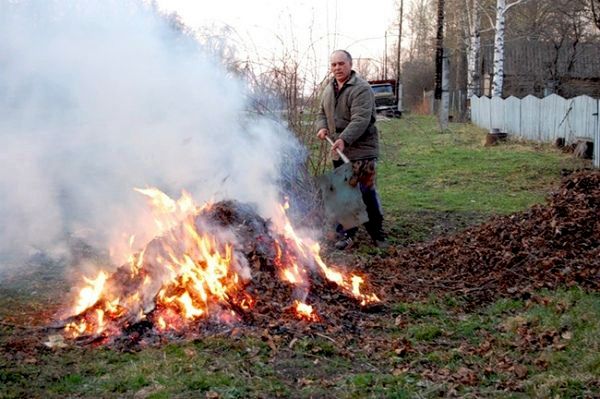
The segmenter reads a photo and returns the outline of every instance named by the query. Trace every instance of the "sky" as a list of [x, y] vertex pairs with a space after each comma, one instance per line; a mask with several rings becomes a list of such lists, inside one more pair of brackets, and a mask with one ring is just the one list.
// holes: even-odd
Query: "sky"
[[398, 30], [392, 26], [398, 15], [396, 0], [372, 0], [367, 2], [356, 0], [224, 0], [209, 3], [198, 0], [158, 0], [159, 6], [166, 11], [177, 12], [188, 26], [194, 29], [202, 27], [227, 25], [233, 28], [242, 44], [240, 47], [255, 48], [259, 53], [266, 55], [278, 50], [279, 36], [288, 45], [296, 44], [301, 53], [314, 43], [315, 55], [323, 60], [323, 66], [327, 66], [329, 53], [335, 49], [342, 48], [348, 50], [355, 58], [368, 58], [381, 59], [385, 46], [386, 29], [388, 34], [388, 44], [393, 43]]

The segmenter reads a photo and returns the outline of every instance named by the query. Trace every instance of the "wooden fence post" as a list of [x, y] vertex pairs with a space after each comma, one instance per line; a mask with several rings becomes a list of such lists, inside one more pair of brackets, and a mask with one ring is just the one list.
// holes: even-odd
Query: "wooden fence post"
[[595, 114], [596, 118], [596, 124], [594, 144], [594, 167], [600, 168], [600, 99], [596, 99], [596, 110]]

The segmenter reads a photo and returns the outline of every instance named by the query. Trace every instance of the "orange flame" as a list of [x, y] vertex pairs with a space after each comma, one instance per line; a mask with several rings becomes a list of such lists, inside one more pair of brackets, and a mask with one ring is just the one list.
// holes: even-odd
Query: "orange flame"
[[326, 278], [360, 301], [362, 306], [372, 303], [381, 301], [375, 294], [363, 294], [360, 289], [360, 284], [365, 280], [357, 275], [353, 275], [347, 276], [342, 272], [327, 266], [320, 256], [320, 248], [319, 244], [308, 239], [301, 239], [294, 230], [286, 214], [286, 204], [280, 207], [280, 218], [278, 219], [280, 228], [284, 235], [296, 248], [299, 253], [304, 256], [308, 263], [315, 263]]
[[89, 279], [84, 277], [84, 279], [88, 284], [88, 286], [82, 289], [79, 295], [79, 299], [73, 311], [74, 314], [78, 314], [96, 303], [99, 299], [107, 279], [107, 274], [101, 271], [95, 279]]
[[[244, 270], [245, 260], [238, 259], [232, 242], [218, 234], [210, 234], [205, 226], [198, 225], [197, 216], [212, 205], [208, 203], [201, 207], [195, 205], [190, 195], [184, 192], [179, 200], [175, 201], [156, 188], [134, 189], [149, 198], [155, 215], [155, 222], [161, 232], [161, 238], [153, 247], [149, 244], [136, 254], [129, 256], [129, 284], [127, 289], [117, 289], [120, 283], [102, 271], [93, 279], [84, 278], [86, 285], [80, 290], [78, 299], [73, 311], [76, 320], [66, 325], [65, 330], [69, 336], [76, 337], [84, 334], [107, 335], [120, 330], [116, 322], [125, 316], [128, 324], [141, 320], [152, 310], [151, 320], [158, 331], [179, 328], [187, 323], [215, 314], [219, 320], [237, 320], [236, 310], [250, 311], [257, 301], [244, 289], [249, 279], [248, 272]], [[309, 289], [310, 273], [319, 273], [364, 305], [380, 300], [375, 294], [366, 294], [360, 291], [365, 278], [355, 274], [348, 274], [326, 265], [320, 256], [320, 244], [297, 234], [286, 214], [287, 203], [278, 207], [272, 234], [275, 245], [275, 263], [281, 280], [298, 288], [305, 294]], [[312, 306], [296, 300], [294, 306], [296, 317], [316, 323], [320, 319]], [[135, 236], [129, 238], [129, 247], [133, 248]]]
[[314, 311], [313, 307], [297, 300], [294, 302], [296, 313], [299, 317], [306, 320], [315, 322], [319, 321], [319, 317], [318, 316]]

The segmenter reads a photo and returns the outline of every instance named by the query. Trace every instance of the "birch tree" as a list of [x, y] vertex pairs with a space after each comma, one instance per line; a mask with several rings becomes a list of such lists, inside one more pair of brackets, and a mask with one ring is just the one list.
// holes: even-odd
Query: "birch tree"
[[506, 14], [508, 10], [517, 5], [524, 3], [529, 0], [517, 0], [507, 4], [507, 0], [497, 0], [496, 11], [495, 36], [494, 49], [493, 81], [492, 86], [492, 94], [494, 97], [498, 96], [498, 97], [502, 96], [504, 79], [504, 60], [505, 38], [505, 26]]
[[467, 48], [467, 97], [469, 99], [479, 91], [480, 81], [480, 77], [477, 68], [477, 62], [480, 56], [481, 46], [481, 11], [480, 0], [464, 0], [465, 10], [467, 11], [466, 18], [466, 36], [468, 37]]

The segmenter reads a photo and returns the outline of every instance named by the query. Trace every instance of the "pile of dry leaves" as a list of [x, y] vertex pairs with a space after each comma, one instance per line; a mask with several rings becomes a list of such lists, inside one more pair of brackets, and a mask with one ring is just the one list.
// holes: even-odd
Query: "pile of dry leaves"
[[431, 242], [396, 251], [393, 256], [373, 265], [373, 276], [381, 276], [377, 283], [387, 288], [392, 297], [411, 298], [438, 293], [448, 293], [463, 296], [473, 304], [490, 301], [499, 296], [520, 297], [538, 289], [577, 285], [594, 290], [600, 289], [600, 171], [583, 170], [565, 176], [558, 190], [551, 194], [547, 204], [534, 206], [526, 211], [506, 216], [496, 217], [483, 224], [449, 237], [441, 237]]

